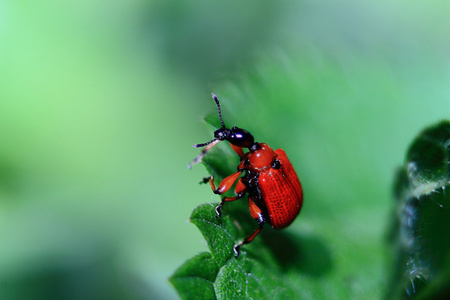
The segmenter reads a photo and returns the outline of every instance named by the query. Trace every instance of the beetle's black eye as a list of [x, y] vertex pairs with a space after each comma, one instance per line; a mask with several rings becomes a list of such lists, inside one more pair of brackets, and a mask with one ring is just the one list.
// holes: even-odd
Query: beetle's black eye
[[230, 130], [226, 128], [220, 128], [214, 132], [214, 137], [219, 140], [228, 140], [228, 139], [230, 135]]
[[218, 130], [214, 132], [214, 136], [216, 139], [223, 140], [224, 138], [223, 130]]

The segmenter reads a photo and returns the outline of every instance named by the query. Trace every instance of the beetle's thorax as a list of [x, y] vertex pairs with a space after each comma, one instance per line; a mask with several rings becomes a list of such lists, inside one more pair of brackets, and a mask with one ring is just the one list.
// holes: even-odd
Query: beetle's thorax
[[241, 163], [245, 169], [246, 169], [260, 173], [265, 171], [272, 167], [276, 159], [276, 155], [271, 147], [264, 143], [257, 143], [258, 146], [253, 149], [250, 148], [250, 150], [242, 161]]

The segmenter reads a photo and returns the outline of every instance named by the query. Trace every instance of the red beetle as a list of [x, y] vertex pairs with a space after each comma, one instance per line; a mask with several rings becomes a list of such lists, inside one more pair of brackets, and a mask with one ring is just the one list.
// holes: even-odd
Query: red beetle
[[[303, 202], [302, 187], [297, 175], [283, 149], [274, 150], [266, 144], [254, 142], [254, 137], [247, 131], [238, 127], [226, 128], [222, 119], [220, 104], [216, 96], [212, 94], [217, 106], [222, 127], [214, 132], [214, 139], [206, 143], [193, 145], [197, 148], [207, 146], [189, 165], [200, 162], [207, 151], [220, 141], [228, 141], [233, 149], [241, 159], [236, 172], [223, 179], [218, 188], [214, 185], [213, 176], [205, 178], [203, 182], [209, 182], [214, 193], [220, 195], [229, 190], [236, 181], [235, 197], [223, 197], [221, 203], [216, 208], [217, 217], [221, 217], [221, 209], [226, 202], [238, 200], [248, 193], [250, 215], [258, 222], [259, 227], [249, 236], [242, 241], [235, 245], [233, 249], [238, 258], [241, 245], [250, 243], [262, 229], [266, 222], [270, 223], [274, 229], [279, 230], [290, 225], [299, 213]], [[247, 148], [248, 152], [244, 153], [243, 148]], [[244, 176], [240, 177], [243, 172]]]

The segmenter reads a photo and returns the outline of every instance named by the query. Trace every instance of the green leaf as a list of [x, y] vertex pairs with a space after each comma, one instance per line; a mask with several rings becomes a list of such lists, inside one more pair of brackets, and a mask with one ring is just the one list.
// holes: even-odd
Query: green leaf
[[214, 282], [218, 272], [218, 266], [212, 258], [211, 253], [204, 252], [191, 259], [178, 269], [170, 279], [171, 282], [176, 288], [183, 299], [215, 299]]
[[448, 299], [450, 295], [450, 195], [448, 191], [449, 181], [449, 170], [450, 122], [442, 122], [425, 130], [414, 140], [408, 152], [404, 166], [399, 172], [395, 186], [395, 193], [397, 202], [396, 213], [396, 220], [393, 230], [393, 235], [395, 258], [395, 269], [391, 286], [390, 298], [439, 299]]
[[[280, 265], [264, 244], [263, 240], [268, 240], [269, 245], [275, 243], [274, 239], [269, 235], [261, 239], [255, 239], [250, 246], [241, 248], [241, 256], [236, 260], [233, 250], [234, 244], [256, 228], [256, 222], [242, 213], [242, 206], [232, 203], [224, 209], [221, 219], [216, 217], [215, 208], [216, 204], [203, 204], [196, 208], [192, 214], [191, 221], [200, 229], [206, 240], [211, 253], [203, 253], [186, 262], [172, 277], [171, 281], [185, 299], [195, 299], [199, 294], [192, 293], [191, 289], [198, 288], [209, 291], [200, 299], [216, 299], [209, 293], [212, 284], [218, 299], [241, 299], [251, 297], [255, 299], [276, 299], [287, 296], [294, 297], [292, 290], [284, 281], [279, 269], [272, 267]], [[287, 251], [287, 259], [291, 258], [291, 251]], [[200, 259], [206, 259], [200, 263]]]

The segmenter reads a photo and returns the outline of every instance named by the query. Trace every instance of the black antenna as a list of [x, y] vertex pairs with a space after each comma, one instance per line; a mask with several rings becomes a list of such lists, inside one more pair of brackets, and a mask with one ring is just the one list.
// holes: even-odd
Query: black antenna
[[205, 143], [199, 144], [194, 144], [193, 147], [198, 148], [206, 146], [216, 141], [218, 139], [214, 139], [210, 141]]
[[221, 107], [219, 101], [217, 97], [214, 93], [212, 93], [212, 97], [215, 101], [218, 109], [219, 117], [221, 122], [222, 128], [226, 128], [225, 127], [222, 117], [221, 111]]
[[[225, 126], [222, 117], [221, 111], [221, 107], [219, 101], [217, 97], [214, 93], [212, 93], [212, 97], [216, 103], [218, 110], [220, 121], [223, 129]], [[214, 139], [210, 141], [205, 143], [199, 144], [197, 144], [193, 145], [193, 147], [198, 148], [206, 146], [218, 140], [216, 139]]]

